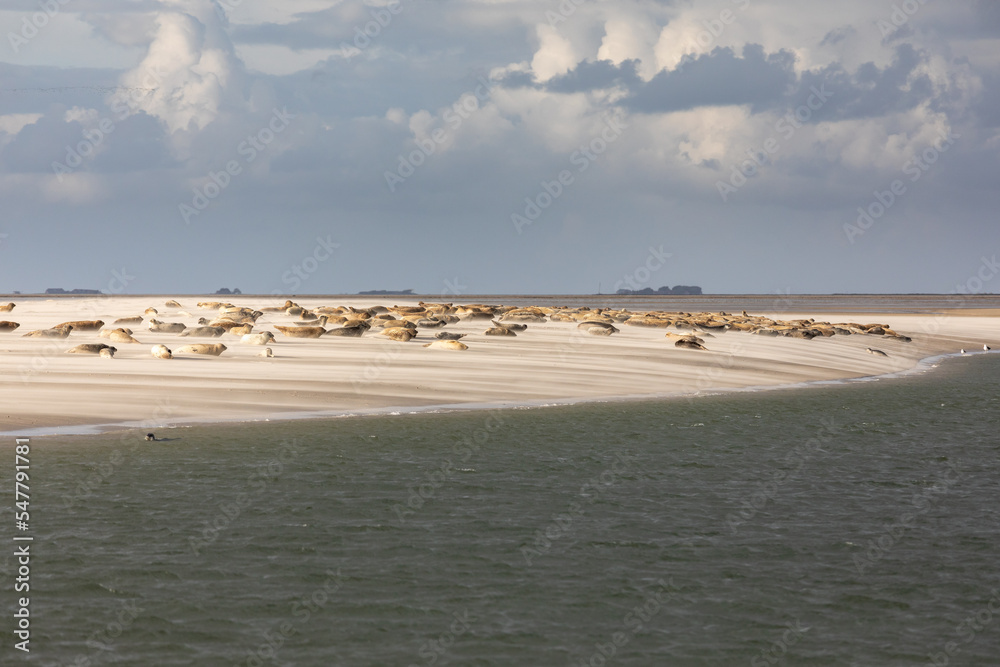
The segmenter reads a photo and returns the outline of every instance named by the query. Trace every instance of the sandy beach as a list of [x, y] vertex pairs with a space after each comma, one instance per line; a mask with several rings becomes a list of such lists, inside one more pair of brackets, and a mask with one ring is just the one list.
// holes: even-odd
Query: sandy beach
[[[785, 320], [814, 318], [826, 322], [883, 322], [913, 341], [868, 334], [801, 339], [763, 336], [732, 330], [705, 336], [706, 351], [677, 348], [662, 328], [621, 325], [613, 336], [591, 336], [571, 322], [534, 322], [515, 337], [486, 337], [489, 320], [462, 320], [440, 330], [466, 334], [467, 351], [450, 351], [424, 347], [440, 329], [421, 329], [414, 341], [397, 343], [371, 330], [361, 337], [288, 338], [274, 328], [293, 324], [299, 317], [268, 311], [254, 324], [254, 332], [273, 331], [272, 358], [257, 357], [263, 348], [242, 343], [237, 335], [226, 334], [215, 340], [148, 331], [148, 315], [141, 324], [128, 325], [139, 344], [112, 343], [117, 349], [114, 359], [64, 353], [78, 344], [109, 342], [94, 332], [74, 332], [62, 340], [23, 338], [24, 333], [75, 320], [103, 320], [109, 329], [116, 318], [141, 315], [149, 306], [158, 309], [157, 320], [195, 325], [202, 316], [212, 320], [219, 312], [197, 307], [198, 301], [219, 300], [254, 309], [282, 305], [285, 297], [174, 297], [182, 308], [164, 306], [169, 297], [105, 296], [98, 297], [16, 300], [14, 310], [0, 314], [0, 320], [20, 323], [16, 331], [0, 331], [0, 432], [15, 433], [78, 425], [159, 427], [182, 423], [258, 419], [424, 407], [490, 404], [538, 404], [626, 397], [655, 397], [882, 375], [912, 369], [927, 357], [966, 350], [980, 354], [984, 344], [1000, 350], [1000, 314], [993, 310], [956, 310], [898, 314], [808, 312], [750, 313]], [[414, 306], [418, 301], [394, 297], [302, 298], [295, 302], [309, 309], [324, 306]], [[224, 343], [228, 349], [220, 356], [178, 355], [168, 360], [154, 358], [149, 351], [158, 343], [174, 349], [193, 343]], [[884, 351], [885, 357], [867, 353], [868, 346]]]

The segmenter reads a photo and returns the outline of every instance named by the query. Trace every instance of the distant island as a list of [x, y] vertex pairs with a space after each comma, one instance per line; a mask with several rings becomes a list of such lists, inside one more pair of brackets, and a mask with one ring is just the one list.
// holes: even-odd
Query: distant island
[[68, 291], [62, 288], [50, 288], [45, 291], [45, 294], [54, 295], [64, 295], [68, 294], [79, 295], [94, 295], [101, 294], [100, 290], [84, 289], [75, 289]]
[[619, 289], [616, 293], [618, 295], [703, 295], [702, 288], [698, 286], [691, 286], [679, 285], [672, 288], [668, 286], [663, 286], [656, 290], [649, 288], [638, 290]]
[[237, 288], [231, 290], [227, 288], [222, 288], [215, 292], [216, 295], [238, 295], [242, 294], [241, 290]]
[[358, 295], [364, 295], [368, 296], [373, 295], [405, 295], [403, 296], [413, 295], [413, 289], [407, 289], [405, 290], [372, 290], [359, 292]]

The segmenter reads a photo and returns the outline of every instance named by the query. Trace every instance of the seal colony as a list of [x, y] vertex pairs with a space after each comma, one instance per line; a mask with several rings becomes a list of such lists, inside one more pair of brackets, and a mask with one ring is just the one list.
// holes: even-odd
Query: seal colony
[[[695, 312], [666, 307], [599, 308], [588, 296], [566, 305], [551, 297], [516, 303], [433, 300], [393, 302], [382, 297], [281, 299], [238, 295], [196, 305], [194, 299], [123, 296], [50, 300], [27, 298], [0, 319], [0, 392], [10, 397], [0, 421], [15, 427], [39, 423], [92, 423], [151, 419], [160, 404], [169, 402], [172, 419], [196, 418], [210, 421], [254, 415], [439, 405], [689, 394], [703, 389], [749, 387], [877, 375], [905, 370], [931, 355], [1000, 345], [1000, 317], [989, 315], [932, 321], [922, 314], [820, 316], [816, 313]], [[659, 300], [622, 300], [621, 304], [665, 303]]]
[[[66, 321], [22, 335], [30, 338], [61, 339], [92, 333], [116, 343], [141, 344], [131, 329], [115, 325], [128, 324], [138, 326], [144, 324], [149, 333], [188, 338], [238, 337], [244, 345], [282, 345], [298, 339], [363, 338], [373, 329], [385, 340], [400, 343], [421, 342], [424, 348], [471, 351], [491, 338], [514, 339], [531, 336], [531, 327], [548, 323], [571, 323], [578, 332], [604, 337], [620, 337], [629, 327], [665, 329], [664, 336], [675, 350], [712, 351], [711, 343], [703, 338], [732, 333], [811, 340], [818, 338], [858, 336], [909, 343], [913, 339], [882, 322], [872, 323], [818, 321], [814, 318], [785, 320], [747, 314], [674, 312], [582, 307], [519, 307], [489, 304], [468, 304], [420, 302], [416, 305], [358, 307], [325, 305], [308, 308], [288, 299], [281, 305], [262, 304], [255, 308], [220, 301], [200, 302], [197, 308], [213, 312], [212, 318], [200, 317], [194, 322], [159, 320], [160, 311], [151, 304], [142, 315], [116, 318], [109, 329], [101, 319]], [[190, 344], [171, 350], [160, 342], [147, 349], [150, 357], [173, 360], [178, 355], [220, 356], [230, 348], [224, 344]], [[96, 354], [111, 346], [98, 343], [85, 343], [66, 351]], [[458, 325], [470, 325], [481, 322], [488, 325], [478, 333], [441, 330]], [[164, 303], [165, 308], [181, 311], [174, 315], [194, 319], [176, 299]], [[13, 331], [20, 326], [18, 322], [0, 321], [0, 333]], [[885, 352], [859, 344], [859, 352], [888, 357]], [[17, 305], [11, 302], [3, 307], [8, 313]], [[496, 340], [491, 345], [518, 343]]]

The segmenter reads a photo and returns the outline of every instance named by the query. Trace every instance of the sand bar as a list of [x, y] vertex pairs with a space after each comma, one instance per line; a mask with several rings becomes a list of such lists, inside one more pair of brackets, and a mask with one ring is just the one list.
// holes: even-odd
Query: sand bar
[[[238, 336], [226, 335], [219, 339], [195, 339], [148, 331], [145, 323], [131, 326], [140, 344], [118, 344], [115, 359], [64, 353], [78, 344], [106, 342], [95, 332], [73, 332], [65, 341], [24, 338], [22, 334], [72, 320], [101, 319], [109, 326], [117, 318], [142, 314], [150, 305], [158, 310], [157, 320], [195, 325], [200, 317], [212, 318], [218, 313], [196, 307], [197, 301], [220, 300], [252, 308], [282, 305], [285, 297], [174, 297], [183, 308], [165, 307], [166, 296], [104, 296], [100, 297], [15, 300], [16, 308], [0, 317], [21, 324], [14, 332], [0, 332], [0, 432], [10, 433], [72, 425], [169, 424], [286, 417], [292, 414], [337, 413], [446, 405], [550, 403], [618, 397], [651, 397], [880, 375], [914, 369], [923, 358], [960, 351], [981, 352], [984, 344], [1000, 350], [1000, 314], [993, 310], [936, 309], [928, 313], [814, 312], [749, 313], [788, 320], [811, 318], [832, 322], [883, 322], [912, 338], [912, 343], [868, 334], [809, 339], [765, 337], [731, 330], [706, 337], [707, 352], [676, 348], [663, 329], [619, 325], [621, 332], [608, 337], [588, 335], [567, 322], [529, 323], [527, 331], [512, 338], [484, 336], [489, 321], [460, 321], [441, 330], [465, 333], [469, 350], [456, 352], [424, 348], [438, 330], [421, 330], [416, 340], [402, 344], [371, 332], [359, 338], [296, 339], [277, 335], [271, 359], [258, 357], [262, 347], [241, 344]], [[229, 349], [220, 357], [182, 356], [169, 360], [154, 359], [149, 352], [155, 343], [175, 348], [199, 342], [223, 342]], [[320, 298], [295, 298], [304, 307], [334, 306], [415, 305], [418, 300], [392, 297]], [[256, 322], [254, 331], [272, 331], [299, 318], [269, 311]], [[867, 353], [867, 346], [886, 351], [887, 358]]]

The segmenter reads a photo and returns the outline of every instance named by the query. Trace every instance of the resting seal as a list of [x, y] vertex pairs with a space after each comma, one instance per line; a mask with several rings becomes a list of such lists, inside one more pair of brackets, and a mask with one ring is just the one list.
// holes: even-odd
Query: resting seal
[[112, 324], [141, 324], [145, 318], [142, 316], [135, 316], [133, 317], [125, 317], [116, 319]]
[[425, 344], [422, 346], [436, 349], [457, 350], [465, 350], [469, 349], [467, 345], [456, 340], [440, 340]]
[[0, 331], [13, 331], [21, 325], [19, 323], [8, 321], [0, 321]]
[[116, 350], [113, 347], [105, 344], [82, 344], [65, 351], [65, 353], [74, 354], [99, 354], [106, 349]]
[[23, 335], [22, 337], [45, 338], [64, 339], [68, 337], [73, 329], [72, 325], [67, 327], [40, 330], [36, 330]]
[[274, 356], [272, 351], [271, 348], [264, 348], [266, 349], [262, 351], [255, 356], [270, 358]]
[[495, 327], [489, 329], [485, 331], [485, 335], [492, 336], [516, 336], [517, 334], [513, 331], [509, 329], [501, 327]]
[[166, 323], [153, 319], [151, 319], [148, 324], [148, 329], [153, 332], [162, 333], [180, 333], [186, 329], [186, 325], [182, 323]]
[[683, 338], [675, 342], [675, 347], [690, 349], [707, 351], [707, 349], [701, 344], [694, 340]]
[[160, 344], [158, 345], [154, 345], [151, 350], [151, 354], [156, 358], [163, 359], [172, 359], [172, 354], [171, 350], [164, 345]]
[[195, 344], [184, 346], [175, 351], [178, 353], [184, 353], [206, 355], [219, 356], [228, 349], [224, 344]]
[[402, 342], [407, 342], [416, 336], [416, 331], [407, 328], [399, 327], [393, 327], [382, 330], [381, 334], [391, 339]]
[[318, 338], [327, 333], [330, 333], [321, 327], [291, 327], [276, 325], [273, 327], [284, 335], [289, 337], [302, 338]]
[[439, 332], [434, 337], [440, 340], [451, 341], [457, 341], [469, 334], [462, 333]]
[[276, 340], [273, 334], [268, 331], [255, 334], [246, 334], [241, 337], [241, 342], [245, 344], [260, 345], [265, 345]]
[[517, 332], [524, 331], [528, 328], [526, 324], [509, 323], [499, 322], [494, 318], [492, 322], [494, 326], [506, 329]]
[[10, 302], [4, 305], [0, 305], [0, 312], [10, 312], [15, 308], [15, 304], [12, 302]]
[[67, 326], [71, 326], [74, 331], [98, 331], [106, 324], [100, 320], [95, 320], [93, 321], [71, 321], [62, 323], [51, 328], [57, 329]]
[[203, 326], [205, 327], [192, 327], [180, 332], [179, 337], [219, 337], [226, 333], [226, 329], [219, 327]]
[[885, 352], [881, 350], [868, 347], [865, 350], [869, 353], [876, 356], [888, 357], [889, 355]]
[[165, 302], [165, 307], [172, 308], [182, 308], [181, 304], [179, 303], [175, 300], [167, 300], [169, 301]]
[[120, 329], [108, 330], [104, 330], [99, 334], [101, 338], [106, 338], [114, 342], [123, 343], [139, 343], [139, 341], [132, 337], [131, 330], [119, 328]]
[[102, 358], [113, 358], [115, 353], [117, 352], [117, 348], [113, 347], [107, 347], [99, 351], [99, 356]]

